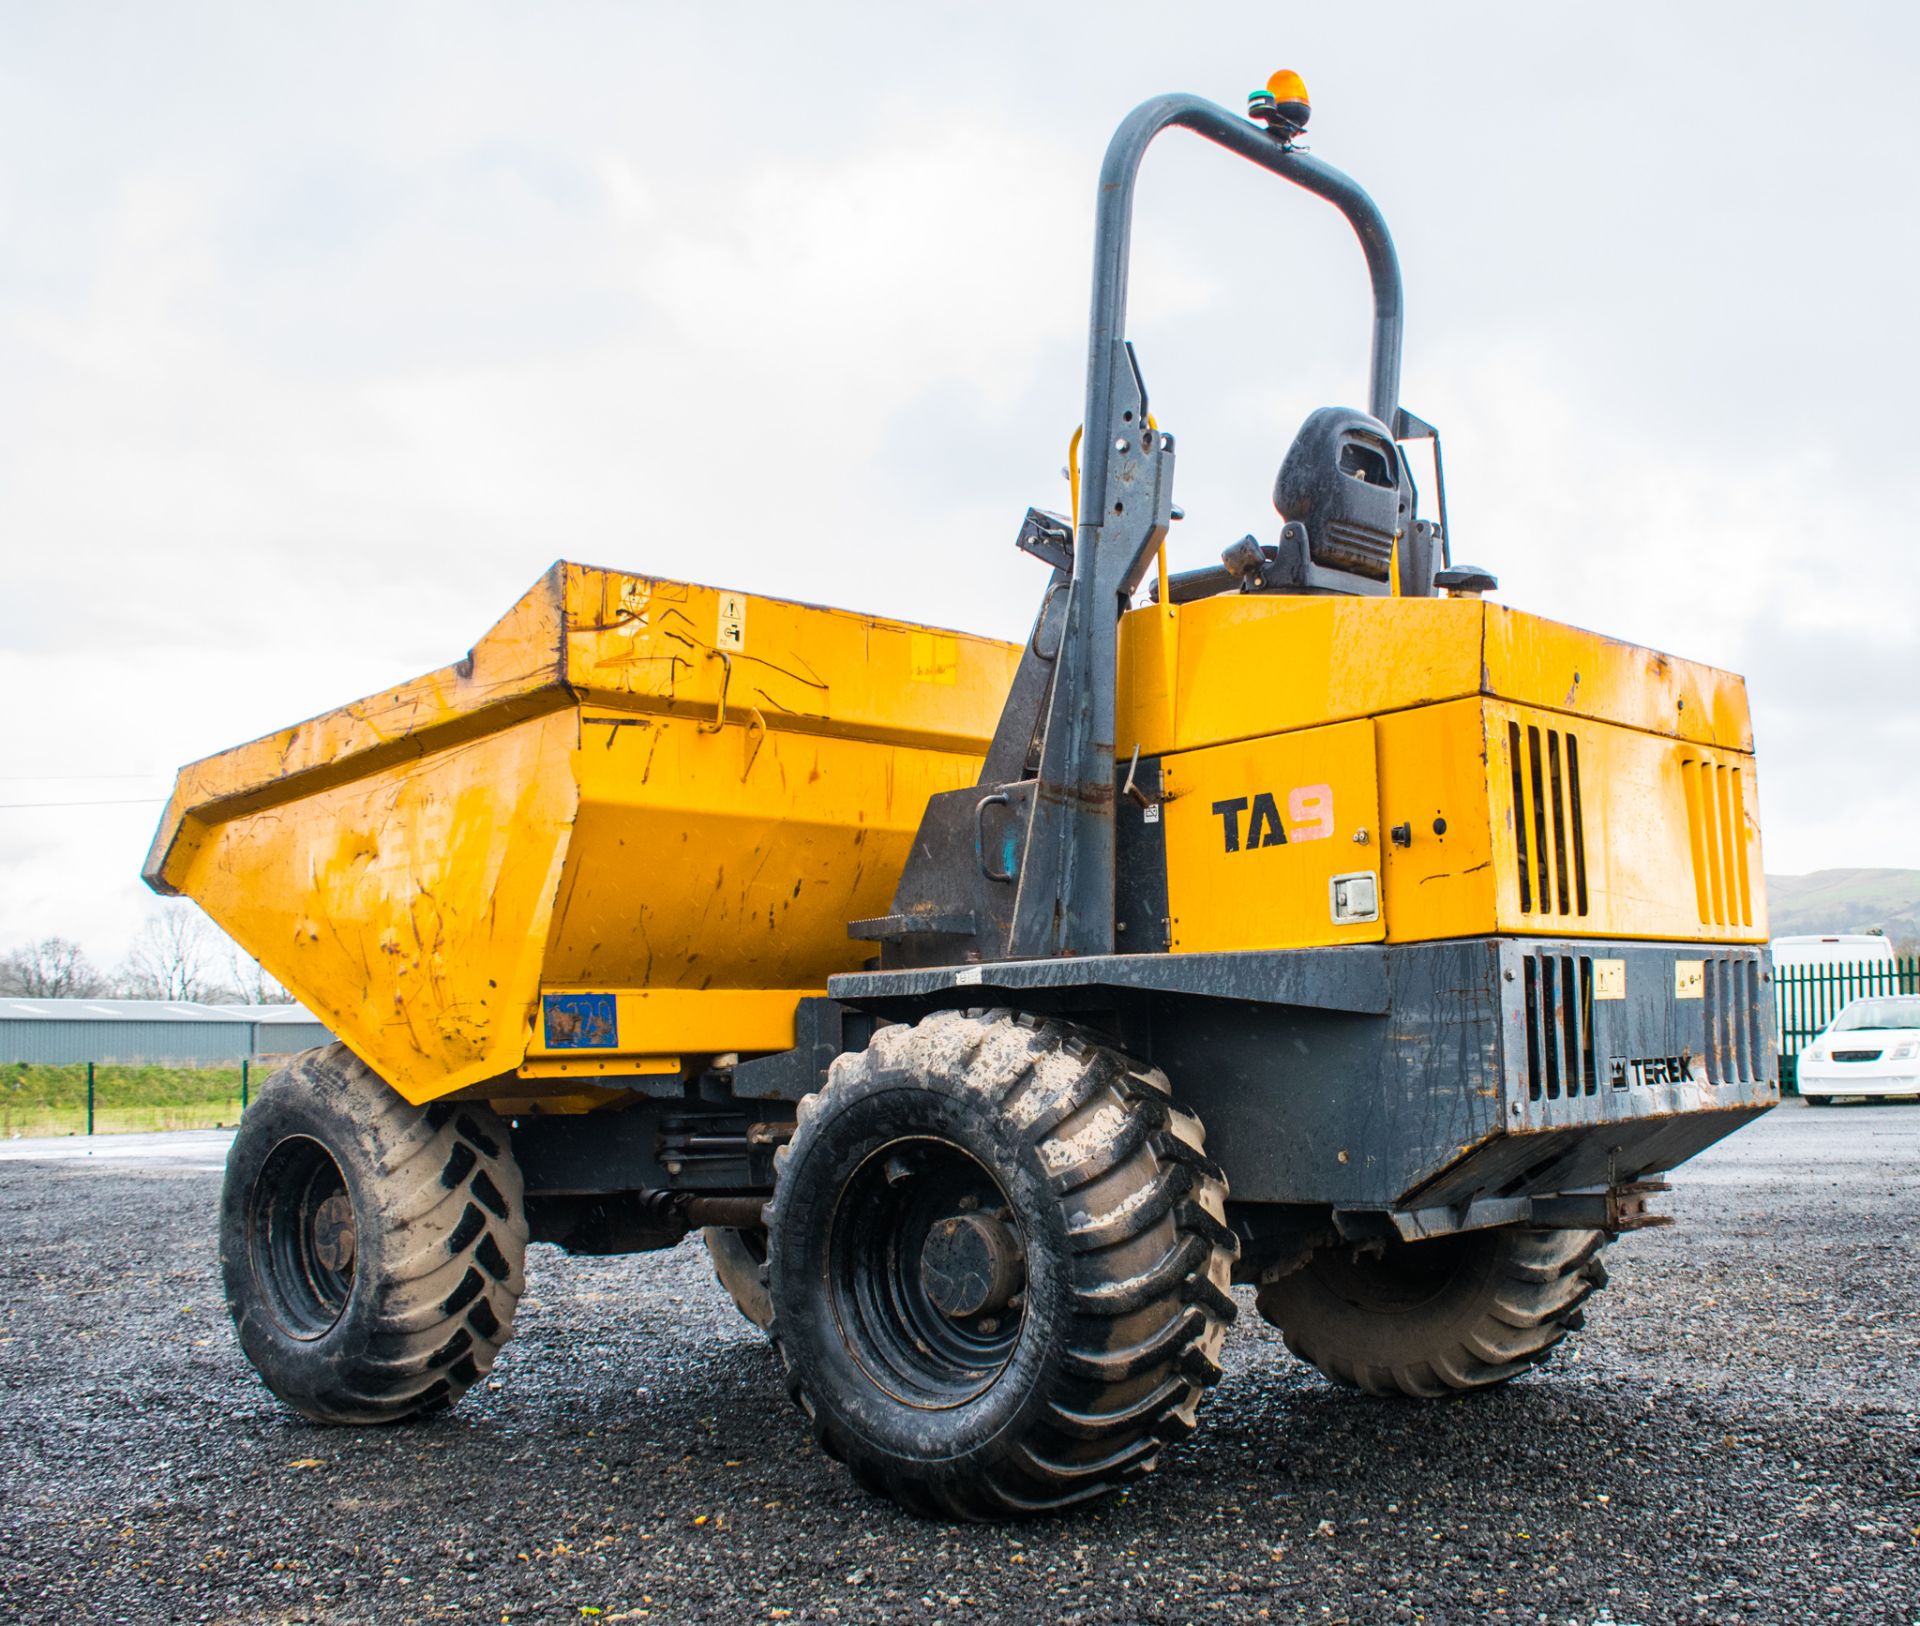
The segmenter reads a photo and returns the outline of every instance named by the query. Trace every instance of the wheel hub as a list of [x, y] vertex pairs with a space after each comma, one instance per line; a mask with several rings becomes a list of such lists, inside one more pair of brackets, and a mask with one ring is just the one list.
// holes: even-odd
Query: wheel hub
[[312, 1224], [312, 1243], [315, 1256], [319, 1263], [330, 1271], [350, 1273], [356, 1251], [356, 1231], [351, 1201], [342, 1190], [330, 1196], [316, 1207]]
[[306, 1341], [323, 1337], [340, 1319], [352, 1294], [358, 1249], [352, 1197], [339, 1164], [320, 1140], [294, 1134], [277, 1144], [261, 1165], [248, 1194], [245, 1223], [253, 1277], [266, 1311], [288, 1336]]
[[957, 1319], [993, 1314], [1005, 1309], [1024, 1283], [1024, 1257], [1015, 1233], [996, 1217], [978, 1212], [955, 1215], [936, 1223], [928, 1233], [920, 1261], [920, 1285], [930, 1301], [945, 1316]]

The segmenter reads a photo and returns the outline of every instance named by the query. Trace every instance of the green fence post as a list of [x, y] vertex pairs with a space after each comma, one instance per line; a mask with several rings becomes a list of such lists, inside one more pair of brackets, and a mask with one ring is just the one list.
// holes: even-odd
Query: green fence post
[[87, 1135], [92, 1136], [95, 1132], [95, 1064], [90, 1060], [87, 1064]]
[[249, 1058], [242, 1058], [241, 1071], [241, 1097], [242, 1113], [247, 1109], [249, 1097]]

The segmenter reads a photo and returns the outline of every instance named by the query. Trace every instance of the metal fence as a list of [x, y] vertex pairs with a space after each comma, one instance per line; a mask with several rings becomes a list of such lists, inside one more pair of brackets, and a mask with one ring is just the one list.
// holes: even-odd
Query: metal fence
[[192, 1128], [232, 1124], [280, 1058], [332, 1041], [329, 1031], [300, 1006], [215, 1006], [188, 1001], [0, 997], [0, 1136], [14, 1137]]
[[1780, 1038], [1780, 1062], [1782, 1087], [1793, 1086], [1798, 1053], [1824, 1030], [1828, 1023], [1852, 1000], [1871, 995], [1920, 994], [1920, 956], [1907, 956], [1873, 964], [1793, 966], [1776, 970], [1775, 985]]

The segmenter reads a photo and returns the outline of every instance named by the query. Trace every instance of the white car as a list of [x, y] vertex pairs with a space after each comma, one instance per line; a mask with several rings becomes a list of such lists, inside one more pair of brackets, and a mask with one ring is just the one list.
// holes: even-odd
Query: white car
[[1837, 1096], [1920, 1095], [1920, 995], [1878, 995], [1855, 999], [1845, 1006], [1818, 1038], [1799, 1054], [1797, 1073], [1799, 1094], [1810, 1104], [1826, 1104]]

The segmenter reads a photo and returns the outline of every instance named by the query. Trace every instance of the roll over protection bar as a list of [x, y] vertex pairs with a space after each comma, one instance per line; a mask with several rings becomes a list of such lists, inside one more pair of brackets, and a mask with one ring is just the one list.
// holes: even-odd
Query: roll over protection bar
[[[1152, 423], [1144, 378], [1124, 333], [1135, 182], [1146, 149], [1165, 128], [1183, 127], [1334, 204], [1352, 225], [1366, 256], [1374, 297], [1370, 408], [1391, 435], [1397, 430], [1403, 290], [1397, 258], [1384, 221], [1368, 195], [1347, 176], [1293, 147], [1291, 132], [1274, 132], [1197, 96], [1174, 94], [1147, 101], [1123, 119], [1105, 151], [1097, 195], [1094, 273], [1076, 524], [1070, 550], [1058, 524], [1023, 528], [1022, 545], [1054, 567], [1040, 619], [1055, 618], [1060, 628], [1054, 655], [1031, 650], [998, 731], [1019, 744], [1019, 766], [1036, 732], [1041, 742], [1035, 771], [1003, 778], [1016, 764], [995, 751], [972, 795], [973, 859], [960, 884], [930, 856], [910, 861], [895, 895], [895, 912], [860, 935], [901, 936], [933, 919], [956, 923], [944, 951], [976, 960], [1026, 960], [1114, 952], [1117, 624], [1172, 522], [1173, 435]], [[999, 863], [987, 865], [982, 822], [991, 807], [1003, 807], [1014, 823]], [[1014, 888], [1010, 910], [967, 890], [976, 886]], [[921, 830], [950, 817], [935, 799]], [[898, 932], [870, 929], [896, 921]]]
[[1204, 98], [1176, 92], [1143, 102], [1123, 120], [1108, 145], [1100, 175], [1084, 425], [1089, 426], [1081, 471], [1080, 512], [1089, 514], [1089, 492], [1097, 498], [1105, 488], [1108, 440], [1091, 432], [1094, 426], [1108, 424], [1112, 415], [1112, 362], [1116, 341], [1124, 340], [1134, 194], [1140, 164], [1150, 143], [1170, 126], [1187, 129], [1332, 203], [1350, 223], [1365, 253], [1372, 287], [1374, 310], [1368, 411], [1392, 432], [1396, 429], [1403, 323], [1403, 289], [1397, 255], [1384, 218], [1368, 194], [1346, 174], [1301, 151], [1267, 129]]
[[1150, 428], [1145, 383], [1124, 332], [1135, 182], [1144, 152], [1161, 130], [1184, 127], [1333, 203], [1353, 226], [1367, 258], [1374, 298], [1370, 408], [1391, 433], [1395, 426], [1402, 338], [1402, 288], [1398, 261], [1384, 220], [1368, 195], [1346, 175], [1294, 148], [1289, 140], [1198, 96], [1175, 94], [1148, 100], [1125, 118], [1108, 145], [1100, 174], [1078, 515], [1064, 632], [1047, 704], [1041, 756], [1017, 877], [1012, 922], [1003, 953], [1014, 958], [1111, 953], [1114, 936], [1116, 622], [1165, 533], [1171, 514], [1173, 437]]

